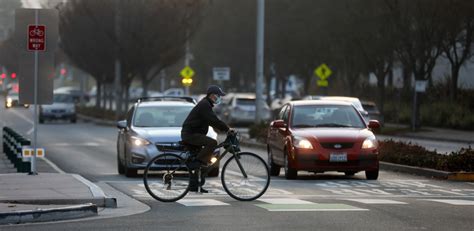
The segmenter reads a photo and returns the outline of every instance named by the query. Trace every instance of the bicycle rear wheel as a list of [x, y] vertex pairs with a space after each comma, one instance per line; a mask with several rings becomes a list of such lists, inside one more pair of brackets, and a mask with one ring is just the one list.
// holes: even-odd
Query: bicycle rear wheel
[[[221, 178], [222, 184], [226, 192], [234, 199], [242, 201], [249, 201], [257, 199], [265, 193], [270, 183], [270, 176], [268, 167], [263, 159], [254, 153], [244, 152], [230, 157], [225, 163], [222, 169]], [[246, 176], [243, 176], [245, 172]]]
[[190, 172], [185, 163], [184, 159], [177, 155], [169, 153], [165, 153], [154, 157], [148, 164], [144, 172], [144, 185], [148, 193], [157, 200], [164, 202], [174, 202], [184, 197], [189, 190]]

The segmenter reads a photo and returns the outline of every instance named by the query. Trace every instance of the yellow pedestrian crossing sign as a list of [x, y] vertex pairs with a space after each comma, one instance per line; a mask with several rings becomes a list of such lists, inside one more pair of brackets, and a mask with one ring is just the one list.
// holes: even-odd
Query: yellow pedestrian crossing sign
[[318, 76], [321, 80], [326, 80], [332, 73], [331, 69], [324, 63], [315, 69], [314, 74]]
[[185, 67], [181, 70], [180, 75], [184, 78], [192, 78], [195, 74], [194, 70], [188, 66]]

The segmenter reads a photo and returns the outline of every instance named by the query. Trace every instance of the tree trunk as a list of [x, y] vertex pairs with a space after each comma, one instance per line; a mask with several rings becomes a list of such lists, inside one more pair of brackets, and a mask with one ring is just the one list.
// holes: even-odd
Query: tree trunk
[[460, 66], [456, 65], [452, 65], [451, 68], [451, 81], [450, 88], [451, 86], [450, 93], [450, 98], [451, 102], [454, 102], [456, 100], [457, 96], [457, 89], [459, 73]]
[[96, 92], [95, 101], [96, 99], [95, 105], [96, 109], [100, 109], [101, 107], [101, 101], [102, 97], [101, 96], [102, 92], [101, 87], [102, 89], [102, 83], [98, 80], [96, 80]]
[[384, 109], [384, 104], [385, 86], [385, 73], [382, 72], [384, 71], [379, 71], [376, 73], [377, 83], [377, 102], [380, 112], [383, 113]]

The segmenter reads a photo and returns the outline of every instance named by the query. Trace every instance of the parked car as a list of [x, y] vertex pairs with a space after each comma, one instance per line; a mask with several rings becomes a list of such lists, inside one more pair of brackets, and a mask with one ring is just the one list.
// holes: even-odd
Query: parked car
[[[255, 94], [249, 93], [240, 93], [238, 94], [234, 94], [227, 98], [228, 102], [223, 104], [225, 105], [221, 110], [221, 117], [226, 123], [231, 124], [247, 124], [255, 122], [256, 104], [256, 99]], [[268, 121], [271, 119], [271, 111], [268, 105], [264, 102], [263, 112], [262, 119]]]
[[14, 92], [9, 92], [5, 98], [5, 108], [18, 107], [22, 107], [27, 108], [30, 106], [27, 104], [20, 104], [19, 101], [19, 94]]
[[316, 173], [321, 173], [327, 171], [334, 171], [343, 172], [350, 177], [360, 171], [365, 171], [366, 179], [376, 180], [379, 174], [378, 143], [372, 131], [380, 126], [377, 120], [370, 120], [367, 126], [359, 112], [351, 103], [338, 101], [310, 100], [290, 102], [283, 106], [277, 119], [271, 122], [267, 137], [268, 162], [270, 167], [270, 171], [273, 176], [278, 176], [283, 166], [286, 179], [296, 179], [298, 171], [308, 171]]
[[371, 119], [379, 121], [382, 127], [384, 122], [383, 115], [379, 110], [375, 102], [369, 101], [362, 101], [362, 107], [367, 111], [370, 118]]
[[[182, 124], [196, 103], [193, 98], [187, 97], [174, 97], [167, 96], [160, 98], [154, 97], [137, 101], [126, 114], [126, 120], [118, 121], [117, 126], [119, 128], [117, 140], [117, 166], [119, 174], [124, 174], [128, 177], [136, 176], [138, 170], [144, 169], [150, 160], [154, 157], [165, 152], [178, 154], [185, 158], [184, 146], [180, 144]], [[210, 127], [207, 135], [213, 139], [217, 139], [217, 133]], [[219, 166], [210, 171], [209, 176], [217, 176], [219, 172]], [[219, 149], [215, 149], [215, 153], [219, 154]]]
[[368, 112], [364, 109], [361, 102], [358, 98], [354, 97], [335, 96], [324, 96], [322, 97], [318, 97], [319, 100], [324, 100], [339, 101], [348, 102], [352, 103], [359, 112], [360, 112], [364, 119], [366, 123], [368, 123], [370, 119]]
[[40, 105], [39, 110], [39, 123], [43, 123], [47, 120], [68, 120], [72, 123], [76, 123], [77, 118], [75, 106], [75, 97], [72, 95], [63, 93], [59, 93], [55, 92], [53, 96], [53, 104], [49, 105]]

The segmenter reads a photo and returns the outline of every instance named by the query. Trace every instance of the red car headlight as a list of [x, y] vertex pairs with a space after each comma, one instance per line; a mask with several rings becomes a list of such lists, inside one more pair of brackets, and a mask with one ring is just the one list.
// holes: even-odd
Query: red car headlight
[[294, 137], [293, 143], [296, 148], [307, 149], [313, 149], [313, 147], [311, 143], [308, 139], [301, 137]]

